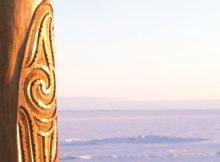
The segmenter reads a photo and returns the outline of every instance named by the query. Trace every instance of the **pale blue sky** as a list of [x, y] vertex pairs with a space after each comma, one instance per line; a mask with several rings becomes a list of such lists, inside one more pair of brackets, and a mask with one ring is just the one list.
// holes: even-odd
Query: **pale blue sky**
[[54, 0], [55, 16], [56, 61], [57, 82], [58, 96], [80, 96], [124, 98], [139, 100], [157, 100], [220, 99], [220, 0], [119, 0]]

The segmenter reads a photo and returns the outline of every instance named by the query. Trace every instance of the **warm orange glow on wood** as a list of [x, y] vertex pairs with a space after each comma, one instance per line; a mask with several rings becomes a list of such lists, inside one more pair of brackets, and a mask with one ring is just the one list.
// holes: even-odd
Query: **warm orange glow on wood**
[[58, 153], [57, 124], [56, 118], [55, 75], [53, 33], [53, 8], [50, 0], [22, 0], [18, 2], [15, 0], [0, 0], [0, 87], [0, 161], [37, 162], [55, 162], [59, 161]]

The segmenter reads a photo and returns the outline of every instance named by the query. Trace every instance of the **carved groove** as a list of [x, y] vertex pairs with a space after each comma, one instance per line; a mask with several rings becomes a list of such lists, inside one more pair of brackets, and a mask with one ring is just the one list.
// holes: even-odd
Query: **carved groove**
[[54, 60], [53, 26], [53, 10], [50, 1], [45, 0], [40, 3], [34, 12], [30, 27], [23, 62], [19, 84], [19, 102], [17, 120], [17, 137], [18, 159], [19, 162], [58, 162], [57, 134], [56, 107], [55, 89], [56, 91]]

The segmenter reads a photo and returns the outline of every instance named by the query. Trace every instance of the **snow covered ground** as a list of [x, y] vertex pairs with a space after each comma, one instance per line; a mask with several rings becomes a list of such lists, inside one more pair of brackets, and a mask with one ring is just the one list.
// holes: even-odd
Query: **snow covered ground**
[[110, 111], [103, 111], [62, 111], [58, 112], [60, 156], [61, 162], [79, 162], [83, 161], [94, 162], [220, 162], [220, 110], [132, 110]]

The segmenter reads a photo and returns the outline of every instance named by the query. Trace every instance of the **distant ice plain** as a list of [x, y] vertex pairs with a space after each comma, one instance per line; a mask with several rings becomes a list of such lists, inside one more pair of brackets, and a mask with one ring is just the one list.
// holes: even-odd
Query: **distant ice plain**
[[61, 162], [79, 162], [83, 161], [94, 162], [216, 162], [220, 161], [220, 110], [117, 110], [108, 111], [106, 110], [98, 110], [96, 111], [59, 111], [58, 114], [59, 134], [60, 154]]

